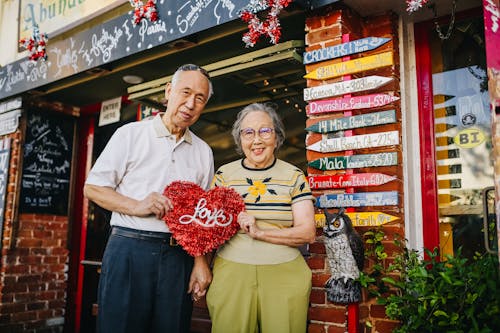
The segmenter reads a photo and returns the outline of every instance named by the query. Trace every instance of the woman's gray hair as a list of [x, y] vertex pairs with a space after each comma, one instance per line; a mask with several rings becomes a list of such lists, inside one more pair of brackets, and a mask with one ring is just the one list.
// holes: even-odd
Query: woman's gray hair
[[244, 118], [249, 114], [253, 112], [264, 112], [268, 114], [272, 120], [275, 134], [276, 136], [276, 146], [274, 152], [276, 154], [284, 142], [286, 137], [283, 123], [275, 108], [271, 104], [267, 103], [252, 103], [244, 108], [238, 113], [237, 118], [233, 125], [232, 130], [232, 134], [234, 141], [236, 145], [236, 152], [241, 155], [243, 154], [240, 132], [241, 132], [241, 124]]

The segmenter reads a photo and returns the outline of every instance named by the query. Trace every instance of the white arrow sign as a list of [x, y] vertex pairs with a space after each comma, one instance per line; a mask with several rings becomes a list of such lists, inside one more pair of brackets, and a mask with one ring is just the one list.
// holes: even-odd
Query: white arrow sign
[[387, 146], [399, 144], [399, 131], [389, 131], [387, 132], [383, 132], [371, 134], [353, 136], [347, 137], [333, 138], [320, 141], [306, 147], [306, 149], [322, 153], [349, 150]]
[[304, 89], [304, 101], [314, 100], [326, 98], [341, 95], [375, 89], [388, 83], [394, 79], [392, 78], [377, 76], [374, 75], [361, 78], [324, 85]]

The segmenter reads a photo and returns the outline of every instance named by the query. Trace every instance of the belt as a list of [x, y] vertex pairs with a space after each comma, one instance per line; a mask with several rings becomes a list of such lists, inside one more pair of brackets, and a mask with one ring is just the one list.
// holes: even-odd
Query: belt
[[133, 229], [116, 226], [113, 226], [111, 234], [125, 237], [130, 238], [143, 240], [150, 241], [159, 241], [168, 243], [171, 246], [176, 246], [178, 245], [177, 241], [173, 237], [171, 233], [156, 232]]

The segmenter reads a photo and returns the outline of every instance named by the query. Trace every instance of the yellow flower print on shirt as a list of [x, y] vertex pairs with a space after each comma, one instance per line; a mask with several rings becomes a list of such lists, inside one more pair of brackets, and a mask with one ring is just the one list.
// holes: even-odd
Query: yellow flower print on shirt
[[258, 197], [256, 196], [262, 195], [266, 192], [267, 186], [267, 185], [260, 181], [256, 181], [252, 183], [254, 184], [248, 188], [248, 192], [252, 195]]
[[254, 181], [251, 179], [247, 178], [246, 180], [249, 185], [250, 185], [247, 190], [248, 193], [247, 193], [243, 195], [244, 199], [249, 194], [255, 197], [256, 197], [255, 202], [256, 203], [260, 201], [261, 197], [261, 195], [263, 195], [267, 192], [271, 193], [269, 194], [277, 195], [277, 194], [274, 190], [270, 189], [268, 189], [267, 185], [264, 183], [268, 183], [271, 179], [272, 178], [266, 178], [262, 181], [258, 180]]

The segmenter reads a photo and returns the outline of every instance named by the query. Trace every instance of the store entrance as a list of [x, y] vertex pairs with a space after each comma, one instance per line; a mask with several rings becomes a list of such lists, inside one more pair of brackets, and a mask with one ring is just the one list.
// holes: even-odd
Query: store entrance
[[[420, 72], [422, 78], [421, 87], [427, 85], [428, 89], [420, 90], [421, 96], [426, 96], [430, 103], [428, 107], [421, 107], [421, 133], [424, 144], [423, 156], [433, 156], [433, 162], [424, 161], [426, 173], [431, 168], [433, 175], [423, 175], [423, 193], [433, 192], [437, 206], [439, 247], [441, 255], [454, 254], [460, 251], [465, 256], [471, 258], [475, 253], [496, 252], [495, 214], [491, 122], [487, 81], [484, 36], [484, 25], [481, 13], [458, 16], [450, 30], [449, 38], [445, 38], [449, 27], [450, 19], [445, 19], [441, 26], [441, 30], [437, 31], [433, 22], [420, 25], [417, 30], [418, 52], [427, 52], [427, 58], [423, 57], [419, 58]], [[424, 237], [432, 237], [432, 233], [428, 232]], [[423, 70], [429, 74], [422, 75]], [[428, 225], [430, 220], [424, 220]]]

